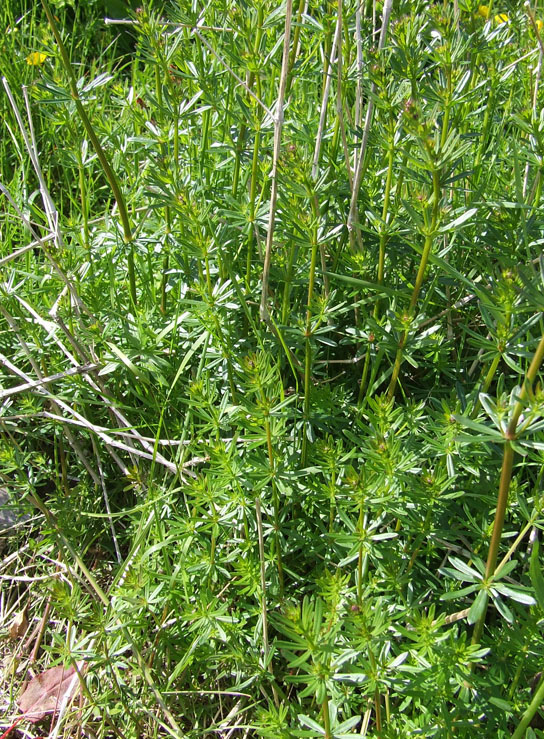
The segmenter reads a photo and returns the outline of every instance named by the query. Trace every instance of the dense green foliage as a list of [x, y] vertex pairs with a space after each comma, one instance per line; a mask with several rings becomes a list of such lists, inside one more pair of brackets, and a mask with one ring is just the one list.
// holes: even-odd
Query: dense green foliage
[[[5, 649], [5, 708], [14, 718], [21, 679], [52, 665], [84, 661], [84, 699], [47, 723], [66, 737], [82, 728], [98, 737], [405, 737], [542, 736], [538, 708], [542, 698], [544, 595], [538, 540], [544, 520], [544, 394], [538, 378], [544, 354], [543, 176], [544, 160], [541, 12], [518, 3], [393, 2], [339, 3], [212, 0], [208, 3], [80, 3], [58, 0], [42, 8], [3, 6], [1, 46], [3, 134], [0, 145], [0, 470], [2, 487], [34, 517], [20, 526], [2, 566], [2, 622], [5, 635], [15, 615], [27, 607], [31, 626]], [[131, 24], [104, 23], [104, 14], [127, 19]]]

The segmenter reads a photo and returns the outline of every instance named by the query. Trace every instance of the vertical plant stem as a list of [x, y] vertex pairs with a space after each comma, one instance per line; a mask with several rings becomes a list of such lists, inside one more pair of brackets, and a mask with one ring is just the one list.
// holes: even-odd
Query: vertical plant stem
[[290, 91], [293, 77], [294, 66], [299, 46], [300, 34], [302, 23], [302, 14], [306, 4], [306, 0], [299, 0], [299, 5], [297, 10], [293, 36], [293, 42], [288, 63], [288, 74], [286, 88], [286, 95], [288, 95]]
[[355, 15], [356, 25], [356, 47], [357, 69], [357, 79], [355, 105], [355, 117], [354, 124], [355, 128], [360, 128], [362, 121], [362, 112], [363, 108], [362, 99], [363, 58], [362, 45], [361, 22], [361, 3], [358, 2]]
[[[272, 664], [269, 655], [268, 621], [267, 612], [266, 589], [265, 555], [264, 550], [264, 542], [262, 516], [262, 512], [260, 498], [256, 496], [255, 503], [255, 508], [257, 527], [259, 553], [261, 592], [261, 614], [263, 634], [263, 653], [264, 663], [269, 673], [274, 675]], [[279, 702], [276, 688], [272, 685], [273, 694], [277, 706]]]
[[338, 14], [340, 27], [340, 31], [337, 46], [337, 80], [336, 103], [337, 122], [340, 130], [345, 164], [350, 190], [351, 191], [353, 187], [353, 174], [351, 170], [351, 166], [344, 119], [342, 86], [343, 76], [342, 34], [341, 32], [342, 22], [342, 0], [338, 0]]
[[293, 275], [293, 267], [297, 250], [295, 244], [291, 242], [289, 249], [284, 281], [283, 296], [282, 304], [281, 323], [287, 326], [290, 308], [290, 298]]
[[333, 739], [333, 735], [331, 731], [331, 725], [329, 709], [328, 700], [328, 696], [325, 696], [322, 703], [322, 710], [325, 733], [324, 735], [325, 739]]
[[[270, 422], [270, 418], [267, 411], [265, 423], [265, 430], [267, 442], [267, 449], [270, 469], [272, 473], [272, 485], [274, 516], [274, 540], [280, 590], [280, 597], [283, 598], [284, 588], [284, 579], [282, 558], [281, 545], [279, 534], [279, 499], [275, 475], [275, 460], [272, 442], [272, 438]], [[263, 391], [262, 396], [264, 401], [265, 400]]]
[[[385, 256], [386, 246], [389, 238], [387, 227], [389, 216], [390, 199], [393, 179], [393, 169], [395, 148], [394, 141], [394, 125], [392, 125], [390, 133], [391, 138], [389, 142], [387, 162], [387, 171], [382, 212], [382, 223], [380, 228], [379, 241], [379, 251], [377, 275], [377, 283], [381, 285], [384, 281], [385, 269]], [[358, 404], [360, 405], [364, 399], [367, 387], [366, 383], [370, 364], [371, 348], [369, 343], [366, 350], [358, 396]], [[379, 297], [375, 301], [373, 316], [375, 320], [378, 320], [380, 315], [381, 301]]]
[[290, 39], [292, 12], [292, 0], [287, 0], [286, 9], [282, 66], [275, 121], [272, 171], [270, 175], [271, 185], [269, 216], [262, 280], [262, 286], [260, 308], [260, 314], [261, 320], [269, 321], [268, 303], [269, 278], [275, 219], [278, 187], [277, 176], [277, 170], [281, 144], [281, 136], [284, 113], [283, 109], [286, 90], [288, 72]]
[[[234, 168], [232, 186], [232, 195], [236, 198], [239, 181], [242, 151], [247, 129], [247, 125], [244, 121], [240, 127], [236, 144]], [[253, 45], [252, 53], [254, 58], [258, 58], [259, 51], [263, 33], [264, 7], [260, 4], [257, 11], [257, 29]], [[252, 90], [255, 81], [258, 77], [253, 70], [247, 74], [247, 85], [248, 91]], [[256, 95], [260, 98], [261, 93], [258, 86]]]
[[92, 270], [92, 256], [90, 248], [90, 239], [88, 205], [85, 177], [84, 166], [80, 150], [78, 150], [78, 173], [81, 207], [81, 211], [83, 223], [83, 235], [84, 247], [87, 253]]
[[[440, 191], [440, 178], [439, 171], [435, 169], [433, 172], [433, 207], [431, 221], [426, 234], [423, 250], [417, 275], [412, 294], [407, 317], [410, 322], [414, 317], [419, 295], [423, 282], [439, 219]], [[410, 331], [407, 327], [402, 333], [399, 342], [391, 379], [387, 392], [387, 396], [390, 400], [394, 395], [403, 359], [404, 348]]]
[[357, 602], [359, 606], [362, 605], [362, 600], [363, 582], [366, 572], [368, 559], [365, 553], [365, 547], [362, 538], [365, 525], [363, 504], [361, 503], [359, 507], [358, 532], [360, 539], [358, 554], [357, 571]]
[[544, 701], [544, 678], [543, 676], [529, 706], [524, 713], [519, 724], [510, 739], [522, 739], [525, 735], [526, 731], [535, 715]]
[[[364, 172], [367, 147], [373, 118], [374, 106], [374, 96], [376, 92], [376, 86], [373, 82], [367, 106], [363, 136], [360, 147], [356, 164], [347, 225], [350, 236], [350, 242], [353, 248], [355, 244], [355, 239], [359, 243], [359, 247], [362, 248], [360, 229], [358, 225], [358, 213], [357, 202], [361, 183]], [[393, 0], [385, 0], [383, 7], [381, 32], [378, 47], [378, 51], [382, 50], [384, 46], [392, 7]]]
[[[393, 173], [394, 151], [394, 132], [393, 130], [388, 152], [387, 165], [387, 172], [384, 195], [384, 200], [382, 212], [382, 222], [381, 231], [379, 239], [379, 253], [377, 277], [378, 284], [382, 285], [384, 281], [385, 259], [385, 250], [388, 239], [387, 227], [389, 212], [390, 197]], [[375, 318], [379, 318], [380, 306], [379, 298], [376, 302], [374, 312]]]
[[[258, 121], [255, 136], [252, 161], [249, 202], [249, 224], [250, 228], [248, 236], [247, 254], [246, 261], [246, 286], [249, 291], [250, 286], [252, 262], [253, 256], [253, 244], [255, 237], [255, 232], [257, 227], [255, 222], [256, 212], [256, 201], [258, 178], [261, 134], [260, 129], [260, 124]], [[261, 90], [260, 79], [257, 77], [256, 87], [258, 96], [261, 97]]]
[[338, 15], [333, 43], [330, 53], [330, 58], [324, 68], [323, 77], [323, 92], [321, 106], [320, 117], [314, 152], [312, 168], [312, 178], [314, 182], [318, 175], [321, 146], [326, 122], [328, 105], [332, 76], [329, 72], [329, 68], [334, 62], [334, 58], [341, 33], [341, 15]]
[[305, 332], [304, 394], [303, 415], [303, 430], [301, 460], [301, 466], [305, 467], [307, 462], [308, 440], [308, 427], [310, 415], [311, 393], [312, 356], [311, 333], [312, 311], [312, 305], [314, 289], [318, 247], [318, 212], [316, 212], [315, 198], [311, 197], [314, 222], [312, 226], [311, 237], [311, 256], [306, 313]]
[[[382, 726], [381, 703], [381, 696], [377, 683], [376, 685], [374, 695], [375, 719], [377, 732], [379, 738], [381, 736]], [[368, 651], [369, 659], [374, 676], [376, 680], [378, 675], [377, 670], [377, 665], [375, 657], [371, 647], [369, 645]]]
[[[544, 335], [543, 335], [536, 350], [525, 378], [518, 399], [515, 404], [509, 424], [506, 430], [500, 481], [492, 535], [486, 562], [485, 577], [485, 582], [489, 583], [495, 572], [507, 505], [512, 473], [514, 454], [512, 443], [517, 437], [517, 426], [526, 401], [532, 390], [535, 381], [541, 364], [544, 359]], [[479, 643], [484, 627], [487, 610], [487, 602], [481, 616], [475, 626], [472, 639], [472, 644]]]
[[92, 143], [105, 175], [111, 188], [119, 210], [124, 236], [124, 242], [130, 246], [128, 257], [128, 273], [131, 299], [134, 305], [137, 306], [133, 237], [125, 200], [115, 174], [89, 119], [79, 95], [77, 87], [77, 81], [66, 50], [47, 0], [42, 0], [43, 7], [60, 52], [62, 61], [68, 76], [71, 95], [88, 136]]
[[165, 206], [165, 220], [166, 224], [164, 245], [165, 247], [165, 251], [163, 259], [161, 284], [160, 293], [160, 309], [163, 314], [166, 314], [167, 304], [167, 290], [169, 263], [169, 243], [171, 231], [171, 210], [169, 206]]

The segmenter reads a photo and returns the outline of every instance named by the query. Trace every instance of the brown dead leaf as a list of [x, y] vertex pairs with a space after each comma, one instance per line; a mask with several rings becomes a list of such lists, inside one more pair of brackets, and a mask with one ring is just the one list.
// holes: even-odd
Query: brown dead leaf
[[[40, 721], [47, 715], [56, 713], [59, 709], [63, 700], [73, 698], [80, 685], [73, 666], [64, 669], [63, 665], [48, 669], [42, 673], [35, 676], [29, 683], [19, 699], [19, 706], [26, 719], [33, 723]], [[78, 663], [80, 671], [84, 663]]]
[[24, 635], [28, 627], [28, 623], [27, 612], [28, 607], [26, 605], [20, 612], [16, 614], [10, 625], [9, 630], [9, 637], [13, 640], [19, 638]]

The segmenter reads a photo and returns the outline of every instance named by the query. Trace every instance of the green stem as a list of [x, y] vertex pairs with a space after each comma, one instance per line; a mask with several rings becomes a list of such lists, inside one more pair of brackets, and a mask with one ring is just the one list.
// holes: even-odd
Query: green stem
[[209, 187], [210, 173], [210, 168], [208, 160], [209, 138], [211, 123], [211, 111], [208, 107], [203, 113], [202, 120], [202, 139], [201, 162], [201, 177], [205, 178], [207, 187]]
[[281, 321], [282, 325], [287, 325], [290, 311], [290, 298], [293, 275], [293, 267], [296, 251], [296, 245], [291, 241], [289, 252], [284, 282], [282, 306]]
[[166, 225], [165, 240], [164, 244], [165, 252], [163, 259], [162, 274], [160, 294], [160, 309], [163, 314], [166, 314], [167, 304], [167, 295], [166, 291], [168, 279], [169, 261], [169, 242], [171, 231], [171, 215], [170, 206], [165, 206], [165, 215]]
[[378, 675], [377, 664], [372, 650], [369, 646], [368, 653], [369, 659], [376, 681], [376, 685], [374, 693], [375, 716], [376, 728], [379, 738], [381, 735], [382, 729], [381, 702], [381, 698], [379, 688], [377, 682]]
[[[394, 128], [390, 130], [391, 138], [389, 144], [388, 155], [387, 172], [384, 195], [384, 201], [382, 211], [382, 223], [379, 236], [379, 256], [377, 276], [377, 283], [381, 285], [384, 281], [385, 255], [386, 247], [389, 237], [387, 230], [387, 223], [389, 212], [390, 200], [393, 178], [393, 174], [394, 154], [395, 150], [394, 143]], [[370, 363], [370, 343], [366, 351], [358, 396], [358, 406], [362, 403], [366, 390], [366, 384]], [[376, 320], [380, 318], [381, 304], [380, 298], [376, 298], [373, 315]]]
[[[249, 216], [250, 230], [248, 236], [248, 241], [246, 265], [246, 284], [248, 291], [250, 286], [251, 272], [253, 253], [253, 244], [255, 236], [255, 228], [256, 200], [258, 177], [258, 172], [261, 136], [260, 129], [260, 124], [257, 124], [254, 143], [252, 163], [249, 203]], [[257, 95], [261, 97], [261, 89], [260, 80], [257, 76], [256, 85]]]
[[300, 0], [298, 9], [297, 10], [296, 20], [294, 26], [293, 41], [290, 53], [288, 67], [289, 71], [286, 86], [286, 97], [289, 94], [292, 82], [294, 65], [299, 41], [301, 26], [301, 20], [305, 5], [305, 0]]
[[82, 216], [83, 222], [83, 232], [84, 246], [88, 256], [88, 258], [92, 269], [92, 257], [90, 247], [90, 236], [88, 214], [88, 205], [84, 166], [80, 151], [78, 157], [79, 183]]
[[494, 87], [492, 86], [490, 90], [484, 115], [480, 143], [474, 162], [475, 179], [476, 183], [479, 181], [480, 175], [479, 169], [484, 152], [486, 148], [491, 117], [491, 112], [494, 108]]
[[[362, 591], [365, 566], [367, 560], [365, 555], [363, 542], [360, 540], [358, 555], [358, 571], [357, 594], [357, 603], [362, 606]], [[359, 508], [359, 515], [358, 528], [359, 536], [362, 537], [362, 533], [364, 530], [364, 514], [363, 505], [361, 504]]]
[[109, 183], [118, 206], [123, 229], [125, 243], [130, 244], [131, 248], [128, 257], [128, 269], [131, 299], [135, 306], [137, 302], [134, 261], [133, 238], [126, 203], [116, 177], [90, 121], [79, 95], [77, 87], [77, 81], [70, 62], [69, 57], [48, 4], [47, 0], [42, 0], [43, 7], [60, 52], [61, 58], [68, 75], [71, 96], [75, 103], [77, 111], [94, 148], [105, 175]]
[[[502, 356], [501, 352], [496, 354], [487, 372], [481, 388], [480, 392], [486, 393], [492, 381]], [[471, 414], [471, 418], [476, 418], [480, 404], [479, 397], [476, 397], [474, 408]]]
[[[440, 178], [439, 171], [435, 169], [433, 172], [433, 208], [431, 222], [426, 235], [423, 250], [417, 275], [408, 311], [409, 319], [413, 319], [419, 295], [423, 282], [439, 219], [440, 189]], [[405, 329], [402, 334], [399, 342], [392, 375], [386, 396], [391, 399], [394, 395], [398, 378], [403, 360], [403, 353], [410, 329]]]
[[508, 438], [514, 438], [515, 433], [519, 419], [528, 396], [532, 393], [532, 388], [536, 379], [540, 366], [544, 359], [544, 335], [543, 335], [536, 350], [532, 361], [528, 370], [516, 404], [514, 410], [511, 420], [508, 427]]
[[[241, 161], [241, 155], [246, 134], [247, 126], [245, 122], [240, 125], [236, 146], [232, 185], [232, 196], [236, 197], [239, 181]], [[250, 50], [250, 54], [254, 59], [258, 58], [263, 32], [264, 10], [261, 4], [258, 9], [257, 18], [257, 29], [253, 46]], [[251, 101], [251, 97], [249, 94], [257, 77], [255, 72], [251, 71], [247, 76], [247, 80], [248, 100]], [[260, 98], [260, 91], [258, 88], [256, 96]]]
[[[535, 352], [517, 400], [506, 432], [500, 481], [492, 535], [486, 563], [485, 576], [485, 581], [488, 585], [495, 573], [507, 505], [513, 466], [514, 454], [512, 443], [517, 437], [517, 426], [527, 398], [532, 392], [532, 388], [537, 376], [539, 368], [544, 358], [544, 335], [543, 335]], [[473, 644], [479, 643], [482, 634], [487, 612], [487, 603], [475, 627], [472, 639]]]
[[331, 726], [329, 710], [328, 701], [328, 697], [326, 696], [323, 701], [322, 704], [323, 721], [324, 725], [325, 733], [324, 735], [325, 739], [333, 739], [333, 735], [331, 730]]
[[301, 457], [301, 466], [305, 468], [307, 460], [308, 441], [307, 426], [309, 420], [310, 412], [311, 378], [312, 354], [311, 338], [312, 304], [314, 288], [318, 248], [318, 214], [315, 197], [311, 197], [314, 220], [314, 224], [312, 228], [311, 243], [311, 258], [308, 291], [305, 330], [305, 351], [304, 384], [303, 427], [303, 433]]
[[336, 513], [336, 475], [333, 471], [331, 478], [330, 484], [329, 503], [329, 533], [332, 537], [334, 525], [334, 520]]
[[[388, 153], [388, 168], [384, 196], [384, 202], [382, 212], [382, 222], [379, 246], [379, 255], [377, 279], [378, 284], [383, 284], [384, 278], [385, 250], [388, 239], [388, 235], [386, 227], [388, 216], [393, 173], [394, 151], [394, 143], [391, 141]], [[377, 299], [374, 312], [376, 318], [379, 318], [379, 311], [380, 301]]]
[[[267, 442], [267, 448], [270, 468], [272, 473], [272, 484], [274, 515], [274, 538], [280, 590], [280, 597], [283, 598], [284, 588], [284, 578], [280, 539], [279, 538], [279, 499], [275, 476], [275, 461], [272, 442], [272, 437], [269, 417], [267, 414], [265, 422], [265, 430]], [[264, 400], [264, 390], [262, 396]]]
[[544, 701], [544, 678], [543, 676], [537, 689], [534, 694], [533, 699], [523, 715], [518, 726], [512, 735], [510, 739], [523, 739], [526, 731], [535, 715]]
[[[255, 508], [258, 537], [261, 590], [260, 599], [263, 640], [263, 651], [264, 661], [270, 674], [273, 675], [273, 668], [269, 656], [268, 624], [267, 613], [266, 588], [266, 583], [264, 541], [261, 506], [259, 496], [255, 500]], [[276, 705], [278, 702], [276, 690], [273, 684], [273, 692]]]
[[221, 325], [219, 318], [214, 305], [213, 290], [209, 265], [209, 255], [206, 246], [204, 251], [205, 277], [210, 307], [219, 342], [221, 346], [227, 369], [227, 375], [231, 394], [232, 402], [236, 404], [236, 388], [234, 378], [234, 371], [232, 363], [232, 353], [230, 343], [225, 337]]

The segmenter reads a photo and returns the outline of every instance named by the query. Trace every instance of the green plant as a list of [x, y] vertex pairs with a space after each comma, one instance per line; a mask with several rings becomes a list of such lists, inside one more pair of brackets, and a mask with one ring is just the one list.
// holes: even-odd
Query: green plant
[[196, 6], [147, 2], [133, 11], [109, 8], [106, 25], [99, 2], [1, 8], [0, 58], [3, 70], [0, 244], [0, 475], [11, 506], [34, 514], [11, 534], [1, 571], [3, 634], [12, 635], [7, 724], [16, 721], [19, 686], [27, 673], [62, 664], [79, 666], [81, 698], [48, 717], [41, 733], [134, 736], [390, 737], [539, 736], [544, 588], [539, 540], [543, 517], [543, 335], [541, 43], [541, 9], [517, 4], [303, 3], [252, 1]]

